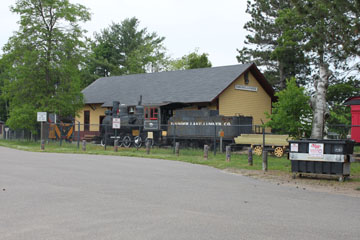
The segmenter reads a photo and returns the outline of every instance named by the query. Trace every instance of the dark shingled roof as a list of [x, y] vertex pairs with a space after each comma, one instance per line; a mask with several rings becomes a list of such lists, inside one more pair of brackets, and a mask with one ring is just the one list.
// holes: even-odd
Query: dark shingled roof
[[104, 107], [112, 106], [113, 101], [120, 101], [121, 104], [136, 105], [141, 94], [143, 99], [143, 104], [159, 104], [175, 102], [185, 103], [206, 102], [210, 102], [217, 98], [227, 87], [241, 75], [249, 69], [272, 99], [274, 96], [274, 91], [271, 86], [260, 72], [254, 63], [207, 68], [151, 73], [106, 77], [98, 79], [82, 91], [84, 95], [86, 104], [103, 104]]
[[356, 97], [352, 97], [346, 100], [344, 104], [345, 105], [360, 105], [360, 96], [354, 96]]

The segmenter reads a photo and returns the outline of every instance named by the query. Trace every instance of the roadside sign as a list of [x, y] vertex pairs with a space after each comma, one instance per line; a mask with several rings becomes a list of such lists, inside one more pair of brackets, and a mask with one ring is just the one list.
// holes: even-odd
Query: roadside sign
[[7, 127], [4, 128], [6, 133], [7, 132], [9, 131], [9, 128]]
[[220, 130], [219, 135], [222, 139], [224, 136], [224, 131], [222, 130]]
[[40, 122], [46, 122], [47, 120], [47, 113], [45, 112], [37, 112], [37, 121]]
[[121, 119], [119, 118], [113, 118], [112, 127], [114, 129], [120, 129], [121, 127]]
[[299, 143], [291, 143], [290, 151], [294, 152], [298, 152], [299, 151], [298, 144]]

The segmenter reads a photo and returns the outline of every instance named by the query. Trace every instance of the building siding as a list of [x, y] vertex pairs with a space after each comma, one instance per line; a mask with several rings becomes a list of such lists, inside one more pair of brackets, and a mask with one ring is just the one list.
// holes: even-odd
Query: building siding
[[262, 125], [261, 120], [267, 123], [265, 112], [271, 113], [271, 98], [265, 91], [253, 75], [249, 71], [249, 83], [245, 86], [257, 87], [258, 90], [255, 92], [240, 90], [235, 89], [235, 85], [245, 85], [244, 78], [244, 73], [237, 79], [226, 89], [220, 94], [219, 99], [219, 112], [221, 115], [230, 116], [238, 115], [249, 116], [253, 116], [253, 125]]
[[101, 129], [99, 128], [101, 123], [99, 122], [100, 116], [105, 116], [105, 112], [107, 109], [108, 108], [103, 108], [102, 109], [101, 104], [92, 104], [90, 108], [90, 105], [85, 105], [83, 109], [78, 113], [80, 114], [76, 117], [76, 121], [79, 121], [81, 125], [80, 127], [80, 131], [84, 131], [84, 111], [90, 111], [90, 125], [91, 123], [89, 130], [91, 132], [98, 131]]

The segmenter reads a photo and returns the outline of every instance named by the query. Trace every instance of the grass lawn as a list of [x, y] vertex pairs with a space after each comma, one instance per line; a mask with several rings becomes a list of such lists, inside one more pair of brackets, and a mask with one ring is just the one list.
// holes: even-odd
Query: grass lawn
[[354, 151], [354, 153], [356, 153], [360, 154], [360, 146], [355, 146]]
[[[211, 166], [216, 168], [223, 169], [231, 168], [232, 169], [261, 170], [262, 168], [262, 158], [253, 154], [253, 166], [248, 166], [248, 159], [246, 154], [232, 153], [230, 162], [226, 162], [226, 157], [224, 153], [218, 153], [214, 156], [213, 152], [209, 151], [208, 161], [203, 158], [203, 151], [200, 149], [180, 149], [180, 155], [176, 156], [173, 152], [172, 148], [167, 149], [155, 147], [151, 149], [151, 153], [147, 156], [145, 148], [135, 149], [137, 148], [119, 148], [118, 152], [114, 152], [113, 147], [108, 146], [106, 151], [103, 146], [88, 143], [86, 151], [81, 150], [81, 144], [79, 149], [77, 148], [77, 144], [64, 143], [60, 146], [59, 142], [50, 143], [46, 144], [44, 152], [64, 153], [91, 154], [138, 157], [163, 159], [180, 161]], [[37, 152], [42, 152], [39, 142], [23, 141], [10, 141], [0, 140], [0, 146], [4, 146], [21, 150]], [[268, 169], [291, 174], [291, 163], [286, 156], [279, 158], [269, 155], [268, 160]], [[351, 181], [360, 182], [360, 163], [351, 163]], [[360, 153], [360, 147], [356, 147], [356, 151]]]

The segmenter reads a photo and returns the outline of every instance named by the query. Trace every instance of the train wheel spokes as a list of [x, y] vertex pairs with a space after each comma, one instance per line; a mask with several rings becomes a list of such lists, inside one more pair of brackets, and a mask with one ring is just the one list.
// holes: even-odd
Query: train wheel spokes
[[142, 138], [140, 136], [136, 136], [134, 139], [134, 145], [136, 148], [140, 148], [142, 145]]
[[145, 143], [149, 141], [150, 142], [150, 146], [153, 146], [154, 144], [154, 143], [153, 139], [149, 138], [146, 138], [145, 141]]
[[129, 148], [131, 145], [132, 141], [130, 136], [128, 135], [127, 135], [123, 138], [122, 143], [122, 145], [127, 148]]
[[263, 150], [261, 146], [255, 146], [253, 152], [255, 155], [260, 156], [262, 155], [262, 152]]
[[284, 155], [284, 151], [282, 147], [276, 147], [274, 150], [274, 155], [279, 158], [283, 156]]

